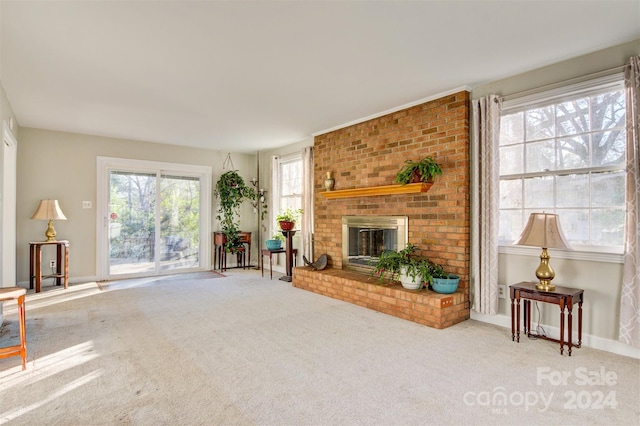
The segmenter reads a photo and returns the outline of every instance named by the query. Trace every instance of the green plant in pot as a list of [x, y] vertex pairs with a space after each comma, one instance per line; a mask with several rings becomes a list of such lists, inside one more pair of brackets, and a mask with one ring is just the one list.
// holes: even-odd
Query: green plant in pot
[[443, 294], [449, 294], [453, 293], [457, 290], [459, 283], [460, 279], [458, 275], [447, 273], [441, 265], [433, 263], [431, 266], [431, 272], [432, 278], [431, 287], [435, 292]]
[[256, 191], [252, 188], [247, 186], [237, 170], [232, 170], [222, 174], [216, 184], [216, 188], [214, 192], [219, 201], [219, 206], [218, 213], [216, 217], [221, 223], [221, 229], [225, 237], [225, 249], [230, 252], [234, 253], [241, 246], [239, 234], [240, 230], [239, 225], [239, 208], [245, 200], [254, 200], [256, 197]]
[[285, 242], [285, 238], [283, 234], [279, 233], [275, 233], [271, 238], [272, 239], [267, 239], [265, 242], [267, 249], [272, 250], [279, 250], [281, 249], [284, 242]]
[[410, 160], [406, 160], [403, 166], [396, 175], [394, 182], [404, 185], [409, 183], [424, 182], [430, 182], [437, 176], [442, 174], [443, 172], [440, 166], [432, 157], [428, 156], [418, 161]]
[[278, 213], [276, 217], [276, 221], [278, 222], [280, 229], [284, 231], [288, 231], [294, 229], [295, 225], [303, 211], [302, 209], [293, 209], [288, 207], [279, 213]]
[[418, 247], [409, 243], [405, 248], [397, 252], [389, 250], [382, 252], [371, 274], [377, 277], [382, 281], [386, 278], [399, 281], [404, 288], [414, 290], [422, 288], [425, 282], [430, 282], [430, 262], [426, 259], [419, 257], [414, 254]]

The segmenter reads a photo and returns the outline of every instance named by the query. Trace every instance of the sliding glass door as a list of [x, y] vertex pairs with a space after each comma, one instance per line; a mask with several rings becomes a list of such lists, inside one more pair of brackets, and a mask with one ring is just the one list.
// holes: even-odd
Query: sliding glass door
[[210, 177], [184, 170], [160, 168], [153, 171], [134, 168], [135, 164], [130, 164], [128, 168], [103, 166], [104, 182], [107, 187], [104, 193], [108, 199], [103, 214], [107, 227], [103, 233], [104, 247], [102, 262], [105, 278], [157, 275], [206, 268], [209, 250], [206, 236], [209, 232], [207, 207], [210, 197], [202, 196], [205, 189], [208, 196]]

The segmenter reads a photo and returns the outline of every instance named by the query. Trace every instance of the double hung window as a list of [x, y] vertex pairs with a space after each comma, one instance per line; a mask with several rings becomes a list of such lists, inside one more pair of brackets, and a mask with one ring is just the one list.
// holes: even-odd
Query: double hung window
[[500, 151], [500, 212], [499, 239], [500, 245], [510, 245], [517, 239], [531, 212], [557, 213], [565, 235], [574, 249], [580, 251], [620, 253], [623, 247], [625, 208], [625, 168], [626, 150], [625, 117], [625, 97], [622, 76], [598, 82], [565, 88], [539, 94], [531, 98], [504, 102], [501, 118]]

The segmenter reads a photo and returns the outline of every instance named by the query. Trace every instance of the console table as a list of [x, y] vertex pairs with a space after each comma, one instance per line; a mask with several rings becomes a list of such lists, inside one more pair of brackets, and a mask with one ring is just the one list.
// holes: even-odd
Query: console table
[[[560, 310], [560, 339], [555, 339], [545, 336], [535, 336], [535, 337], [560, 343], [560, 354], [563, 354], [564, 346], [566, 343], [568, 347], [568, 355], [571, 356], [572, 351], [572, 347], [581, 347], [582, 335], [582, 318], [583, 290], [556, 286], [555, 291], [543, 291], [536, 289], [536, 282], [521, 282], [517, 284], [510, 285], [512, 341], [519, 342], [520, 334], [520, 299], [524, 299], [524, 334], [531, 337], [531, 310], [530, 301], [537, 301], [555, 304], [559, 306]], [[575, 303], [578, 303], [578, 343], [573, 345], [572, 338], [572, 310]], [[568, 312], [567, 331], [567, 339], [565, 342], [565, 332], [564, 328], [565, 320], [565, 307]]]
[[[56, 278], [56, 285], [60, 286], [64, 279], [64, 288], [68, 289], [68, 272], [69, 250], [69, 241], [62, 241], [30, 242], [30, 289], [34, 289], [34, 280], [35, 282], [35, 290], [38, 294], [41, 290], [42, 278]], [[42, 276], [42, 246], [55, 245], [57, 249], [56, 252], [56, 269], [54, 273]]]
[[[219, 270], [223, 271], [227, 269], [226, 262], [226, 256], [224, 244], [226, 243], [226, 236], [221, 232], [213, 232], [214, 250], [213, 269], [216, 270], [216, 262], [217, 260]], [[245, 262], [244, 266], [246, 267], [246, 259], [248, 255], [250, 265], [251, 253], [251, 232], [246, 232], [240, 231], [239, 234], [240, 242], [248, 246], [246, 253], [243, 253], [243, 261]]]

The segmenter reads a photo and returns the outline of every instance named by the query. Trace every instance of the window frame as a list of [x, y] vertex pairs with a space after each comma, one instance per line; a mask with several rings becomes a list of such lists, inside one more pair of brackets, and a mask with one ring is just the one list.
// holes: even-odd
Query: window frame
[[[297, 152], [291, 154], [275, 157], [274, 165], [275, 171], [274, 176], [275, 180], [272, 184], [272, 204], [273, 208], [270, 220], [270, 225], [271, 231], [270, 235], [274, 235], [279, 230], [275, 220], [275, 218], [280, 211], [281, 207], [281, 201], [283, 197], [281, 193], [282, 177], [282, 166], [289, 163], [299, 162], [302, 169], [302, 152]], [[296, 193], [286, 198], [298, 198], [301, 206], [304, 188], [303, 187], [303, 177], [301, 173], [300, 180], [300, 193]]]
[[[603, 77], [582, 81], [572, 84], [556, 84], [553, 88], [526, 95], [504, 100], [502, 106], [501, 117], [507, 115], [569, 100], [595, 92], [610, 90], [624, 90], [624, 76], [622, 72], [617, 72]], [[578, 246], [573, 250], [554, 250], [553, 258], [619, 263], [623, 262], [623, 247], [601, 246]], [[498, 250], [500, 254], [508, 254], [540, 256], [540, 248], [519, 246], [510, 244], [505, 244], [498, 241]], [[568, 174], [573, 170], [557, 170], [555, 171], [530, 173], [526, 172], [508, 175], [503, 176], [508, 178], [520, 178], [532, 176], [554, 176]], [[617, 167], [602, 166], [604, 167], [590, 167], [588, 171], [621, 169]], [[585, 169], [577, 169], [581, 172]], [[502, 174], [499, 180], [503, 180]], [[622, 170], [626, 169], [623, 164]]]

